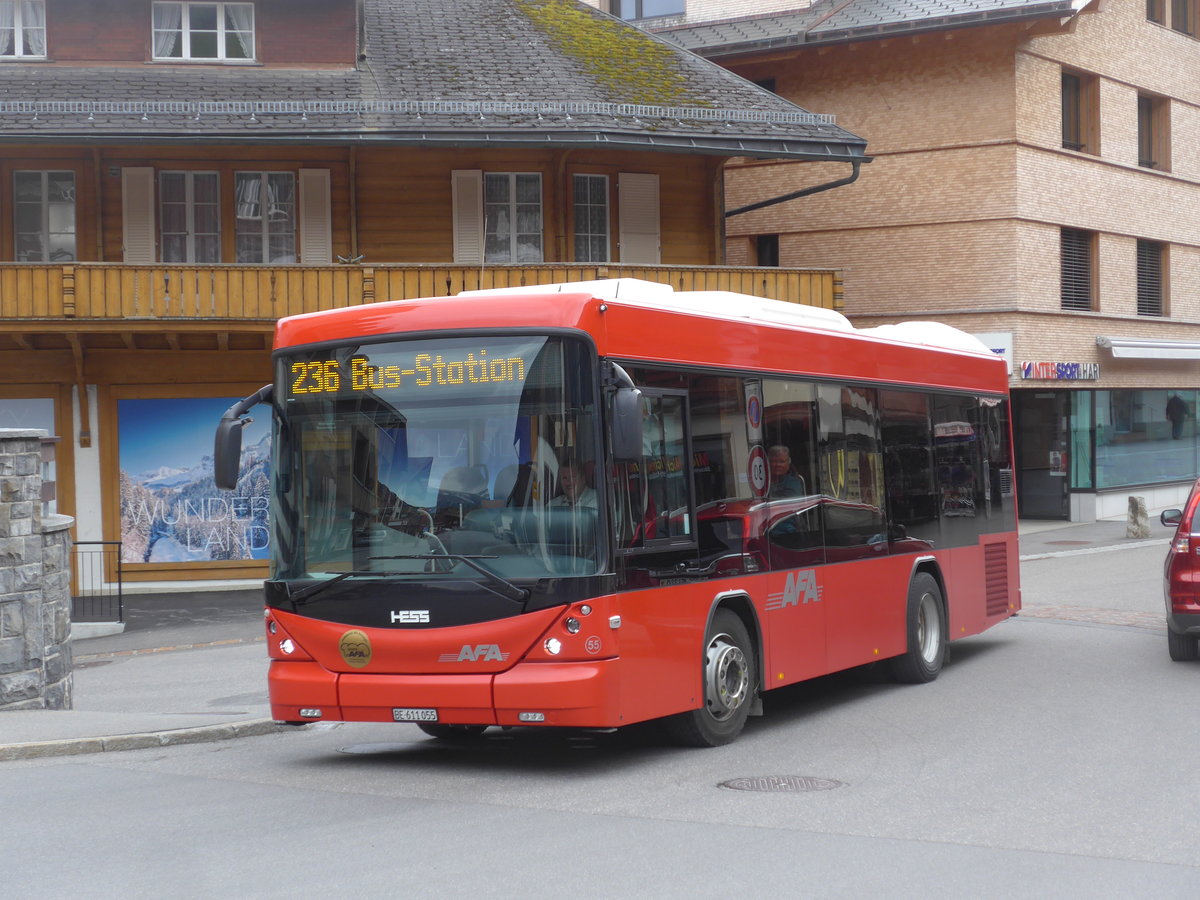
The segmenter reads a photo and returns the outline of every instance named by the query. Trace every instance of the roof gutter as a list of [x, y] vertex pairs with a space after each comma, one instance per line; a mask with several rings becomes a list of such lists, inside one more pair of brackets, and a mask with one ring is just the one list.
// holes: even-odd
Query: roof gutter
[[847, 177], [787, 194], [734, 209], [726, 212], [724, 217], [728, 218], [803, 197], [815, 194], [850, 184], [857, 180], [859, 176], [863, 160], [851, 160], [852, 173]]

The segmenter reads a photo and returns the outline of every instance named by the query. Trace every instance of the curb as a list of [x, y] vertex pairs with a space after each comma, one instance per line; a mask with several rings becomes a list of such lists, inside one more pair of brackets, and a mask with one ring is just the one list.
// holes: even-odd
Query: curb
[[1097, 547], [1081, 548], [1072, 550], [1052, 551], [1019, 555], [1019, 561], [1025, 561], [1093, 554], [1110, 551], [1143, 548], [1150, 546], [1158, 546], [1164, 548], [1164, 554], [1168, 542], [1164, 539], [1154, 539], [1130, 543], [1112, 544]]
[[178, 745], [212, 742], [295, 730], [295, 726], [284, 725], [272, 719], [254, 719], [215, 725], [113, 736], [89, 737], [4, 745], [0, 745], [0, 762], [29, 759], [146, 749]]

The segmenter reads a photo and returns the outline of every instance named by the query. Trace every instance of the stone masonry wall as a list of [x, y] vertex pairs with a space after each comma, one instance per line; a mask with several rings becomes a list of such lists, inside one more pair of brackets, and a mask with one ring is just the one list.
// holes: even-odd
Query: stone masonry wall
[[0, 429], [0, 709], [70, 709], [73, 679], [70, 629], [69, 516], [41, 516], [41, 439], [46, 433], [38, 430]]

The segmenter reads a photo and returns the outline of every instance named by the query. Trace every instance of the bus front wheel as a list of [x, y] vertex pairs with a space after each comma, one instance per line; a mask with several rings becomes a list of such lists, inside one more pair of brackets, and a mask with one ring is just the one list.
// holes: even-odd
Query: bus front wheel
[[937, 678], [945, 661], [947, 630], [942, 593], [936, 579], [928, 572], [918, 572], [912, 580], [908, 596], [906, 618], [907, 652], [890, 660], [892, 676], [898, 681], [908, 683], [928, 683]]
[[675, 741], [688, 746], [713, 747], [729, 743], [736, 739], [743, 729], [751, 707], [757, 682], [757, 670], [753, 646], [747, 630], [739, 616], [727, 609], [717, 611], [708, 630], [705, 643], [705, 657], [703, 669], [704, 705], [698, 709], [666, 719], [667, 731]]

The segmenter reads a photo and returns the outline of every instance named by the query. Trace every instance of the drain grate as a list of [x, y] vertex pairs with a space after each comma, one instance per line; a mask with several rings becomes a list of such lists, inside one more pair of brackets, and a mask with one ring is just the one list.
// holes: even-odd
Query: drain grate
[[717, 786], [728, 789], [740, 791], [794, 793], [830, 790], [846, 785], [836, 780], [811, 776], [753, 776], [737, 778], [722, 782]]

